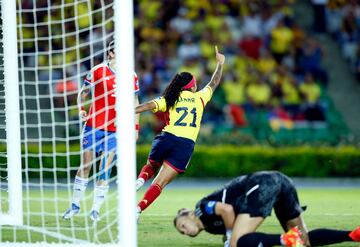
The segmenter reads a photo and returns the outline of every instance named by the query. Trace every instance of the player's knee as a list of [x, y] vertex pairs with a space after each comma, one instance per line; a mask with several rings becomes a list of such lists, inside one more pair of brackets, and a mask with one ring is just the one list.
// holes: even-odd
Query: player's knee
[[160, 167], [161, 165], [161, 163], [151, 160], [148, 160], [147, 163], [149, 165], [153, 168], [156, 169]]

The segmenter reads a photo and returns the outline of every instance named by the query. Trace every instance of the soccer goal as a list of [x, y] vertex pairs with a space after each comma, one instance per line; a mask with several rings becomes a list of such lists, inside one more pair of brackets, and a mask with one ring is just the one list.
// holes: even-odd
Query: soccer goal
[[[133, 7], [132, 0], [69, 0], [44, 1], [32, 0], [1, 1], [0, 87], [0, 246], [96, 246], [100, 245], [137, 247], [135, 211], [135, 175], [134, 91], [131, 83], [125, 83], [133, 80], [134, 62]], [[94, 157], [86, 191], [80, 205], [80, 212], [69, 220], [63, 220], [63, 214], [69, 207], [73, 194], [73, 186], [75, 175], [83, 159], [80, 141], [83, 125], [78, 116], [77, 95], [89, 70], [107, 59], [108, 43], [115, 39], [115, 53], [122, 59], [117, 59], [115, 71], [117, 78], [115, 94], [116, 98], [116, 125], [117, 131], [116, 168], [110, 177], [109, 190], [100, 211], [100, 221], [92, 221], [89, 216], [93, 198], [93, 192], [98, 176], [99, 157]]]

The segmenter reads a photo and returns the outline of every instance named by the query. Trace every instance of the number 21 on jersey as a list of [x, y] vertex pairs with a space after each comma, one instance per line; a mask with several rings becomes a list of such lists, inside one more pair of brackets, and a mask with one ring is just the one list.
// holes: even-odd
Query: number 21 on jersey
[[191, 123], [188, 123], [183, 120], [187, 117], [188, 113], [189, 115], [188, 107], [177, 107], [176, 110], [177, 113], [181, 114], [180, 118], [174, 123], [174, 126], [185, 126], [189, 125], [191, 127], [196, 127], [196, 121], [197, 117], [196, 108], [194, 107], [190, 112], [191, 116], [192, 114], [192, 119]]

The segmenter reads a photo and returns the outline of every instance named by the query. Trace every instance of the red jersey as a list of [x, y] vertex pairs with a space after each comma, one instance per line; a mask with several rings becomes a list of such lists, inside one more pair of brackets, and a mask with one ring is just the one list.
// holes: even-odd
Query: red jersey
[[[86, 77], [84, 81], [84, 85], [91, 85], [92, 89], [92, 95], [93, 99], [90, 107], [89, 114], [89, 118], [86, 123], [86, 126], [107, 131], [116, 132], [115, 121], [116, 116], [115, 105], [115, 98], [116, 100], [115, 91], [116, 86], [115, 83], [115, 73], [111, 69], [107, 63], [102, 63], [92, 68]], [[135, 93], [139, 91], [139, 87], [138, 78], [135, 72], [134, 75], [134, 87]]]

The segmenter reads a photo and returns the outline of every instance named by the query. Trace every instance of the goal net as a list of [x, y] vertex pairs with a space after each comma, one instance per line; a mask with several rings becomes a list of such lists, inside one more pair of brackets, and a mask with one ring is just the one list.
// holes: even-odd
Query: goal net
[[[102, 0], [41, 0], [1, 0], [0, 87], [0, 245], [7, 244], [14, 245], [18, 243], [34, 244], [40, 242], [44, 244], [94, 244], [116, 244], [121, 243], [119, 208], [121, 209], [117, 181], [116, 168], [112, 172], [109, 181], [110, 188], [100, 209], [100, 221], [93, 221], [90, 217], [94, 195], [94, 191], [99, 175], [100, 156], [94, 156], [85, 192], [80, 203], [80, 211], [70, 219], [64, 220], [63, 215], [71, 205], [73, 194], [73, 186], [76, 173], [83, 160], [81, 145], [81, 136], [83, 124], [79, 119], [77, 101], [77, 95], [88, 72], [94, 67], [107, 59], [107, 45], [115, 38], [116, 43], [114, 9], [121, 3], [132, 1]], [[14, 29], [10, 28], [13, 9]], [[16, 2], [12, 10], [10, 2]], [[19, 125], [15, 125], [18, 117]]]

